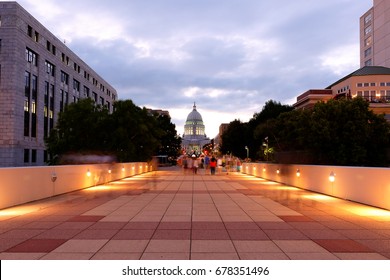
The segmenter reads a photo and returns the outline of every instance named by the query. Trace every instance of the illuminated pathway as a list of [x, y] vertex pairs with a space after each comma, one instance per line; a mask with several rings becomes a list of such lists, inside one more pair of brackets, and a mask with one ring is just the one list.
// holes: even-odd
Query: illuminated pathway
[[184, 174], [176, 168], [159, 171], [129, 178], [103, 186], [96, 187], [13, 208], [0, 211], [0, 259], [195, 259], [264, 259], [271, 260], [302, 259], [325, 260], [340, 259], [390, 259], [390, 212], [286, 186], [237, 173], [212, 176], [204, 174], [202, 169], [198, 175]]

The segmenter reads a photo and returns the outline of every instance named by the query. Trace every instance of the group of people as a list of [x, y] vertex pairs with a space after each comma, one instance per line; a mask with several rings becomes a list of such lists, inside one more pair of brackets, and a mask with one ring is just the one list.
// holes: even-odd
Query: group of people
[[210, 156], [206, 155], [199, 158], [195, 154], [191, 156], [184, 155], [179, 161], [179, 165], [181, 165], [183, 169], [184, 173], [191, 172], [191, 170], [193, 174], [197, 174], [199, 168], [205, 169], [205, 174], [208, 174], [209, 170], [211, 175], [215, 175], [217, 170], [220, 174], [224, 169], [228, 174], [230, 171], [234, 171], [234, 168], [237, 168], [237, 171], [239, 171], [241, 166], [241, 161], [237, 158], [232, 158], [230, 157], [226, 159], [225, 157], [220, 158], [216, 158], [214, 155]]

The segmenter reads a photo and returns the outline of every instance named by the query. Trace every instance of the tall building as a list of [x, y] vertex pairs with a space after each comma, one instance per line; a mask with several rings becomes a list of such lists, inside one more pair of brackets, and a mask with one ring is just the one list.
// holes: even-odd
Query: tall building
[[205, 126], [201, 114], [197, 111], [195, 102], [192, 110], [189, 114], [186, 121], [184, 128], [184, 133], [182, 139], [182, 145], [183, 151], [188, 154], [192, 154], [194, 153], [198, 155], [202, 153], [203, 146], [210, 143], [210, 139], [206, 136], [205, 131]]
[[0, 2], [0, 167], [44, 165], [48, 158], [44, 141], [57, 121], [58, 113], [62, 111], [67, 104], [75, 102], [82, 98], [91, 98], [98, 104], [108, 107], [112, 111], [113, 102], [117, 99], [117, 91], [101, 77], [89, 66], [16, 2]]
[[368, 66], [381, 66], [390, 67], [390, 1], [386, 0], [373, 0], [374, 6], [360, 18], [360, 63], [361, 67]]

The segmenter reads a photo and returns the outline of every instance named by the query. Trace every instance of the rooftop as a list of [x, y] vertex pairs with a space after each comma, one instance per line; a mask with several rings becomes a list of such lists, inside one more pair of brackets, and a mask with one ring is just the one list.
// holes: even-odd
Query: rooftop
[[327, 89], [331, 89], [334, 85], [338, 84], [343, 81], [351, 77], [356, 76], [360, 76], [379, 75], [390, 75], [390, 68], [385, 67], [381, 66], [365, 66], [357, 70], [342, 78], [336, 82], [327, 87]]

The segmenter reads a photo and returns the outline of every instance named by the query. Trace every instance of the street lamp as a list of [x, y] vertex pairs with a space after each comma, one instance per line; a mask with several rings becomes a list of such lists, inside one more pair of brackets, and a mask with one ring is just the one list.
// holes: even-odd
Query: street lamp
[[245, 148], [247, 151], [247, 159], [249, 159], [249, 149], [246, 145]]

